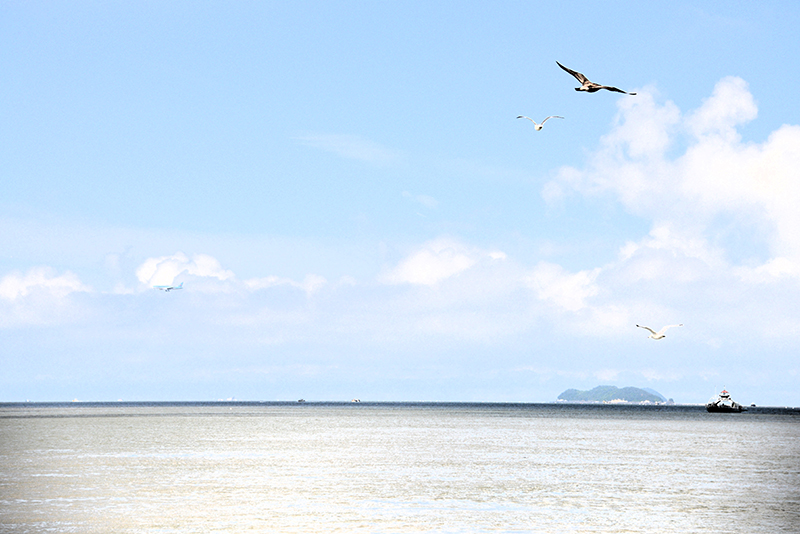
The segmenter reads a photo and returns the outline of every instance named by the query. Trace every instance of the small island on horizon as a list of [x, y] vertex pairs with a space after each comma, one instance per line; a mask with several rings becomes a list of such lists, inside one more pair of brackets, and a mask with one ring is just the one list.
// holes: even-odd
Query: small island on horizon
[[591, 390], [585, 391], [574, 389], [568, 389], [558, 396], [557, 402], [592, 403], [621, 403], [650, 404], [674, 404], [673, 398], [668, 399], [656, 391], [648, 388], [644, 388], [629, 387], [619, 388], [615, 386], [597, 386]]

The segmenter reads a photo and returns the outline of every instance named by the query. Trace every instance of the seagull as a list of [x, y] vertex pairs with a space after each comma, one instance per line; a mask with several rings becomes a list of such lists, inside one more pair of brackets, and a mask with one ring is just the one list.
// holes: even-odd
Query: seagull
[[557, 64], [564, 70], [572, 75], [582, 84], [581, 87], [575, 88], [576, 91], [583, 91], [593, 93], [602, 89], [632, 95], [636, 95], [636, 93], [629, 93], [615, 87], [601, 85], [590, 81], [583, 74], [568, 68], [562, 65], [557, 60]]
[[548, 119], [553, 118], [557, 118], [562, 119], [565, 117], [557, 116], [549, 116], [542, 121], [541, 124], [538, 123], [529, 117], [525, 116], [517, 116], [517, 119], [524, 118], [529, 120], [534, 123], [534, 127], [536, 131], [540, 131], [543, 127], [544, 124]]
[[640, 325], [636, 325], [637, 327], [645, 329], [653, 333], [647, 337], [652, 339], [657, 340], [661, 339], [665, 337], [665, 331], [672, 327], [679, 327], [684, 325], [682, 324], [675, 325], [670, 325], [664, 326], [661, 330], [657, 332], [649, 327]]

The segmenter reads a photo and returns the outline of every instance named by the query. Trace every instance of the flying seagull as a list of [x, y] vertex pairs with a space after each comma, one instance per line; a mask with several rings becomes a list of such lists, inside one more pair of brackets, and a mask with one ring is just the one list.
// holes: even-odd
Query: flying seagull
[[534, 127], [536, 131], [540, 131], [543, 127], [544, 124], [548, 119], [553, 118], [557, 118], [562, 119], [565, 117], [557, 116], [549, 116], [542, 121], [541, 124], [538, 123], [529, 117], [525, 116], [517, 116], [517, 119], [524, 118], [529, 120], [534, 123]]
[[564, 70], [573, 76], [582, 84], [581, 87], [575, 88], [576, 91], [583, 91], [593, 93], [602, 89], [632, 95], [636, 95], [636, 93], [629, 93], [618, 88], [610, 86], [601, 85], [590, 81], [581, 73], [570, 69], [562, 65], [557, 60], [557, 64]]
[[647, 337], [652, 339], [657, 340], [661, 339], [665, 337], [665, 331], [672, 327], [679, 327], [684, 325], [682, 324], [675, 325], [670, 325], [664, 326], [661, 330], [657, 332], [649, 327], [640, 325], [636, 325], [637, 327], [645, 329], [653, 333]]

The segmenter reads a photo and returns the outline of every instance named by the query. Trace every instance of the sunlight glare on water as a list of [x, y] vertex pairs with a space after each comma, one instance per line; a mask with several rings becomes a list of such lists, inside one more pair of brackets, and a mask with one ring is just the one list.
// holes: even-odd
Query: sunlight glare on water
[[247, 403], [176, 404], [0, 405], [0, 532], [134, 532], [138, 533], [239, 532], [544, 532], [718, 533], [797, 532], [800, 521], [800, 418], [797, 413], [708, 414], [698, 408], [583, 407], [575, 405]]

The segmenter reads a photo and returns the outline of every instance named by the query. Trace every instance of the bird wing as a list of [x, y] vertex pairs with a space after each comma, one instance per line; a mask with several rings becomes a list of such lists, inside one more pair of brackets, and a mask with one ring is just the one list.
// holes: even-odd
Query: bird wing
[[576, 71], [570, 69], [564, 66], [557, 61], [557, 64], [564, 70], [572, 75], [582, 84], [584, 84], [589, 81], [583, 74]]
[[563, 119], [563, 117], [559, 116], [549, 116], [543, 120], [542, 123], [543, 125], [548, 119], [553, 118], [558, 118]]
[[636, 93], [629, 93], [625, 91], [615, 87], [611, 86], [598, 85], [597, 87], [601, 89], [605, 89], [611, 91], [627, 94], [632, 95], [636, 95]]
[[529, 117], [525, 116], [518, 116], [517, 119], [522, 118], [528, 119], [529, 120], [535, 124], [537, 124], [534, 120]]
[[654, 330], [649, 327], [646, 326], [636, 325], [637, 327], [645, 329], [649, 331], [653, 334], [655, 335], [657, 334]]
[[663, 334], [666, 330], [672, 327], [676, 327], [683, 326], [682, 324], [677, 324], [673, 325], [668, 325], [663, 327], [658, 333], [658, 335], [659, 335]]

